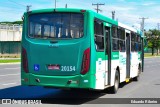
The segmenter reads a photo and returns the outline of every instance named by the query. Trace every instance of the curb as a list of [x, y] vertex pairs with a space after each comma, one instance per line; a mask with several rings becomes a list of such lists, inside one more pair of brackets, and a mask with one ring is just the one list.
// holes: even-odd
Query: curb
[[16, 62], [14, 63], [0, 63], [0, 65], [5, 65], [16, 64], [22, 64], [20, 62]]
[[143, 57], [146, 58], [159, 58], [160, 56], [154, 56], [152, 57]]
[[20, 59], [22, 58], [0, 58], [0, 60], [13, 60]]

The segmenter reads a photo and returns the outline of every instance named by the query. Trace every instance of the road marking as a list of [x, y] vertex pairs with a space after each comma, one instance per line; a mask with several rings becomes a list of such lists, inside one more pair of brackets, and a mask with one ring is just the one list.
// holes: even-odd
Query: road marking
[[1, 85], [9, 85], [18, 84], [15, 82], [13, 83], [6, 83]]
[[15, 67], [17, 68], [4, 68], [0, 69], [0, 71], [4, 70], [7, 69], [5, 70], [9, 69], [7, 70], [16, 69], [20, 69], [20, 67]]
[[7, 76], [18, 75], [20, 75], [20, 73], [16, 73], [18, 74], [12, 74], [0, 75], [0, 77]]
[[160, 61], [145, 61], [145, 63], [159, 63]]
[[3, 68], [6, 69], [19, 69], [21, 67], [17, 67], [15, 68]]
[[[160, 64], [156, 64], [152, 65], [151, 64], [145, 67], [155, 66], [159, 66]], [[145, 65], [144, 64], [144, 66], [145, 66]]]

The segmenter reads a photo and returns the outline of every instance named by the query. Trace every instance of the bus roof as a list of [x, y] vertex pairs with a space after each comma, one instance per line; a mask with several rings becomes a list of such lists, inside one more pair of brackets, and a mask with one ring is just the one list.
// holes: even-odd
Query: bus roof
[[[112, 24], [118, 25], [120, 27], [124, 28], [128, 30], [136, 33], [141, 34], [141, 31], [134, 28], [126, 25], [120, 22], [114, 20], [108, 17], [97, 13], [91, 10], [88, 11], [95, 13], [94, 14], [96, 15], [94, 16], [99, 16], [103, 19], [108, 21]], [[116, 23], [118, 24], [115, 24]]]
[[132, 27], [126, 25], [120, 22], [118, 22], [118, 24], [119, 26], [127, 29], [128, 30], [135, 32], [137, 32], [137, 30]]
[[137, 33], [141, 35], [141, 31], [136, 29], [132, 27], [130, 27], [126, 25], [112, 19], [108, 17], [97, 13], [91, 10], [84, 9], [72, 8], [55, 8], [57, 9], [53, 8], [50, 8], [46, 9], [42, 9], [29, 11], [34, 14], [35, 13], [44, 13], [55, 12], [53, 11], [58, 12], [79, 12], [86, 11], [94, 14], [94, 16], [99, 17], [103, 20], [109, 22], [111, 24], [118, 25], [118, 26], [126, 29], [133, 32]]

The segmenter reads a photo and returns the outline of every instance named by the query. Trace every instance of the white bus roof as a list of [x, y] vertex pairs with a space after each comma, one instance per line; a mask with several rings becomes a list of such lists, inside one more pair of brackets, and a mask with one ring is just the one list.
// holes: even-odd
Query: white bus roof
[[118, 21], [118, 26], [119, 26], [126, 29], [137, 33], [138, 30], [135, 29], [126, 25], [119, 22]]

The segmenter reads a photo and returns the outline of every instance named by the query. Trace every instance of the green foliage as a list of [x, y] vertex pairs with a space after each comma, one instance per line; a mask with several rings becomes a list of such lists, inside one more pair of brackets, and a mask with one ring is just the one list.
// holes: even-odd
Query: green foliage
[[12, 22], [12, 24], [23, 24], [23, 21], [14, 21], [16, 22]]
[[[147, 39], [148, 44], [148, 48], [151, 48], [152, 50], [152, 56], [154, 53], [154, 49], [158, 49], [156, 50], [158, 51], [160, 47], [160, 31], [155, 29], [151, 29], [147, 32], [145, 32], [145, 35]], [[158, 52], [157, 53], [158, 55]]]
[[152, 48], [153, 46], [154, 45], [150, 42], [148, 42], [148, 48]]
[[4, 60], [0, 59], [0, 63], [14, 63], [22, 61], [19, 59], [2, 59]]
[[23, 24], [23, 21], [13, 21], [15, 22], [3, 21], [5, 22], [0, 22], [0, 23], [13, 24]]

